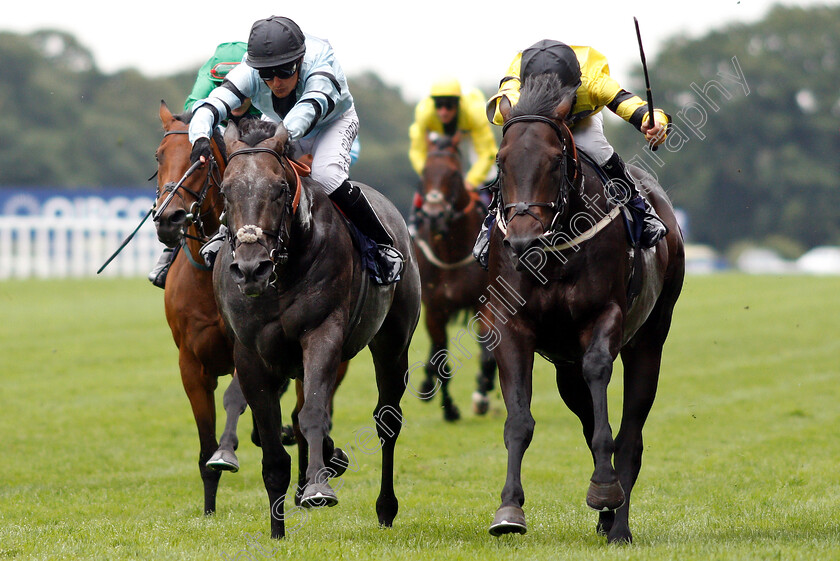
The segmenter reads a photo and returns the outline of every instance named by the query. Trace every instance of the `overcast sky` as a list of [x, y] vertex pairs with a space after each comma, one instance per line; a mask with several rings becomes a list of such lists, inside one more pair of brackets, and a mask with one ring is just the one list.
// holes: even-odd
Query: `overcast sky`
[[553, 38], [572, 44], [592, 45], [608, 57], [613, 76], [624, 83], [639, 59], [633, 16], [639, 19], [648, 61], [656, 55], [665, 39], [676, 34], [699, 37], [712, 28], [734, 23], [749, 23], [761, 19], [773, 4], [812, 6], [827, 3], [804, 0], [711, 0], [706, 2], [605, 0], [573, 4], [559, 0], [481, 1], [459, 0], [410, 2], [371, 0], [354, 0], [215, 2], [145, 0], [125, 3], [43, 0], [31, 5], [27, 2], [6, 2], [0, 13], [0, 30], [24, 33], [46, 28], [68, 31], [93, 53], [100, 70], [109, 73], [132, 67], [151, 77], [196, 68], [210, 56], [219, 42], [247, 39], [253, 21], [275, 14], [293, 18], [304, 31], [330, 40], [347, 75], [352, 76], [367, 70], [375, 71], [386, 83], [399, 86], [410, 101], [426, 94], [430, 81], [441, 74], [457, 75], [465, 85], [497, 84], [516, 52], [543, 38]]

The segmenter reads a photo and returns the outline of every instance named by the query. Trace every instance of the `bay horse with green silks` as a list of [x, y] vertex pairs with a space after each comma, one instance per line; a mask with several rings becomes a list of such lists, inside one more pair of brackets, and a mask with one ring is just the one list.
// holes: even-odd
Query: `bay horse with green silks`
[[[621, 217], [621, 205], [610, 196], [600, 175], [578, 153], [566, 120], [574, 103], [575, 86], [564, 87], [554, 75], [544, 74], [527, 79], [516, 107], [501, 107], [505, 122], [498, 157], [500, 173], [500, 201], [490, 243], [489, 265], [491, 278], [502, 278], [517, 295], [520, 306], [514, 310], [487, 309], [500, 336], [494, 353], [498, 362], [500, 383], [507, 410], [504, 439], [508, 454], [507, 476], [490, 534], [525, 533], [524, 494], [521, 478], [522, 459], [535, 431], [530, 408], [534, 354], [539, 353], [554, 365], [557, 387], [564, 402], [579, 418], [595, 463], [585, 502], [599, 513], [597, 531], [606, 535], [609, 542], [631, 542], [629, 522], [630, 497], [640, 470], [643, 449], [642, 432], [657, 390], [662, 352], [684, 277], [684, 245], [673, 209], [665, 193], [652, 176], [635, 167], [629, 170], [670, 231], [653, 249], [633, 247]], [[623, 415], [617, 436], [613, 438], [607, 408], [607, 390], [615, 359], [620, 356], [624, 367]]]
[[[456, 352], [448, 349], [447, 326], [460, 311], [476, 314], [484, 299], [489, 277], [472, 256], [473, 242], [487, 212], [477, 193], [466, 189], [458, 147], [460, 133], [453, 137], [441, 136], [428, 141], [429, 147], [422, 175], [422, 203], [417, 212], [417, 231], [412, 237], [416, 252], [422, 283], [422, 296], [425, 312], [425, 324], [431, 343], [425, 370], [426, 377], [419, 389], [411, 382], [410, 390], [423, 399], [432, 399], [440, 391], [444, 420], [455, 421], [461, 417], [449, 391], [449, 381], [457, 372], [463, 360], [471, 358], [471, 354], [462, 343], [463, 335], [469, 335], [468, 330], [461, 329], [455, 339]], [[483, 324], [478, 323], [481, 333], [471, 337], [481, 345], [480, 370], [477, 377], [477, 388], [473, 395], [473, 411], [482, 416], [489, 410], [488, 392], [494, 387], [496, 363], [486, 343]]]

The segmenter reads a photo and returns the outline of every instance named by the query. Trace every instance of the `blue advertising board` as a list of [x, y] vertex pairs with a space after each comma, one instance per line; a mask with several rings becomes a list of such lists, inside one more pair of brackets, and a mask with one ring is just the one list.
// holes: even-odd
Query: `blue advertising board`
[[130, 219], [142, 219], [154, 203], [154, 192], [151, 186], [147, 188], [62, 189], [54, 188], [0, 188], [0, 215], [13, 216], [39, 216], [50, 217], [111, 219], [115, 218]]

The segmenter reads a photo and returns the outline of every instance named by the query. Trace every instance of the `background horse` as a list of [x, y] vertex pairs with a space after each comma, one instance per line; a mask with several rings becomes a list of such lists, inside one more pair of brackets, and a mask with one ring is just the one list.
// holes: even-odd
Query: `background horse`
[[290, 458], [280, 443], [281, 410], [277, 392], [285, 379], [292, 377], [303, 380], [304, 402], [299, 414], [300, 429], [308, 444], [309, 460], [299, 502], [304, 506], [332, 506], [339, 500], [327, 480], [347, 468], [347, 457], [335, 446], [329, 435], [330, 415], [327, 401], [339, 364], [369, 345], [374, 360], [379, 398], [373, 413], [382, 451], [382, 479], [376, 509], [380, 525], [391, 526], [399, 506], [393, 489], [394, 446], [402, 424], [401, 399], [405, 389], [409, 344], [420, 314], [420, 280], [403, 217], [385, 197], [366, 186], [361, 187], [406, 259], [401, 282], [385, 286], [374, 284], [353, 243], [350, 228], [319, 185], [300, 175], [300, 165], [288, 158], [288, 134], [282, 124], [249, 121], [250, 131], [241, 138], [236, 125], [229, 125], [224, 136], [230, 157], [222, 188], [231, 235], [214, 264], [214, 288], [221, 312], [235, 340], [234, 355], [241, 386], [253, 411], [262, 442], [263, 476], [270, 503], [272, 538], [285, 536], [284, 503], [290, 480]]
[[[227, 335], [213, 294], [212, 273], [199, 252], [201, 245], [219, 229], [223, 202], [219, 189], [227, 158], [223, 139], [217, 132], [210, 141], [214, 157], [212, 163], [195, 171], [185, 180], [164, 210], [156, 212], [154, 220], [159, 240], [169, 247], [179, 249], [166, 277], [164, 300], [166, 317], [179, 353], [179, 364], [183, 385], [191, 404], [200, 439], [199, 468], [204, 486], [204, 513], [215, 512], [215, 500], [221, 471], [238, 471], [239, 465], [235, 452], [238, 445], [237, 428], [239, 418], [247, 406], [234, 370], [232, 341]], [[161, 207], [190, 166], [191, 145], [187, 135], [190, 114], [173, 116], [165, 103], [161, 102], [159, 114], [164, 130], [164, 136], [156, 152], [158, 187], [156, 207]], [[227, 418], [222, 437], [216, 442], [216, 411], [214, 394], [219, 377], [233, 373], [233, 378], [224, 395], [223, 402]], [[348, 363], [341, 363], [337, 377], [339, 384], [346, 373]], [[255, 424], [251, 439], [259, 446], [259, 439]], [[291, 443], [292, 430], [285, 427], [286, 443]], [[299, 457], [306, 457], [305, 444], [299, 444]], [[302, 388], [298, 388], [298, 403], [302, 396]]]
[[[422, 300], [425, 307], [425, 325], [432, 343], [426, 368], [426, 379], [421, 387], [420, 397], [430, 400], [439, 389], [441, 395], [444, 419], [451, 422], [461, 417], [449, 393], [448, 386], [451, 375], [447, 369], [449, 353], [447, 349], [447, 325], [459, 311], [468, 310], [477, 313], [490, 276], [472, 257], [472, 249], [486, 212], [477, 194], [465, 188], [457, 137], [441, 136], [429, 142], [429, 148], [422, 176], [423, 202], [418, 212], [418, 231], [413, 238], [422, 282]], [[496, 365], [495, 360], [485, 344], [481, 344], [481, 369], [477, 377], [477, 389], [473, 396], [473, 409], [478, 414], [485, 414], [489, 407], [488, 393], [493, 387]], [[459, 344], [460, 356], [464, 354], [464, 347]]]
[[[490, 261], [491, 279], [502, 278], [523, 305], [515, 310], [488, 309], [501, 338], [494, 351], [499, 367], [500, 382], [508, 414], [503, 435], [508, 454], [507, 476], [499, 508], [489, 532], [495, 535], [526, 531], [520, 463], [533, 435], [534, 423], [530, 410], [532, 368], [536, 351], [555, 364], [557, 387], [564, 402], [579, 417], [595, 463], [586, 503], [599, 512], [598, 532], [606, 534], [610, 542], [628, 542], [632, 540], [628, 519], [630, 496], [640, 469], [643, 448], [642, 429], [654, 400], [659, 374], [661, 354], [684, 277], [684, 250], [680, 230], [666, 194], [651, 176], [634, 167], [632, 174], [671, 232], [651, 250], [630, 247], [619, 207], [611, 203], [597, 171], [577, 158], [574, 141], [565, 121], [573, 104], [575, 87], [564, 88], [554, 75], [541, 75], [526, 81], [517, 106], [503, 108], [505, 123], [499, 154], [501, 201], [491, 242]], [[620, 354], [624, 369], [623, 414], [619, 431], [614, 441], [608, 417], [607, 390], [615, 358]]]

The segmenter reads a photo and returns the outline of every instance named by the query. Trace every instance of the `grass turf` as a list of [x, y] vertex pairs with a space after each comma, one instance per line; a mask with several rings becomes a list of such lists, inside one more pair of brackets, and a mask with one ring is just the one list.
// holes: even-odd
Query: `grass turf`
[[[358, 467], [337, 481], [340, 505], [298, 516], [285, 541], [268, 540], [268, 505], [261, 477], [260, 452], [247, 438], [252, 425], [248, 414], [240, 422], [240, 473], [222, 475], [215, 516], [203, 517], [196, 428], [179, 377], [176, 352], [163, 317], [162, 292], [140, 280], [0, 281], [1, 430], [5, 463], [0, 482], [0, 558], [29, 559], [535, 559], [808, 559], [840, 559], [840, 428], [840, 339], [838, 335], [838, 278], [718, 276], [688, 277], [665, 351], [659, 393], [645, 431], [645, 460], [633, 497], [631, 524], [635, 540], [632, 546], [610, 546], [594, 532], [596, 514], [585, 507], [584, 498], [592, 466], [577, 420], [563, 405], [554, 386], [552, 367], [538, 359], [533, 404], [537, 430], [523, 466], [528, 535], [493, 538], [487, 533], [504, 480], [506, 455], [502, 439], [504, 407], [497, 391], [488, 417], [476, 418], [468, 410], [477, 366], [473, 358], [457, 371], [450, 386], [464, 418], [456, 424], [444, 423], [438, 401], [424, 404], [408, 393], [403, 400], [405, 424], [397, 448], [396, 488], [401, 508], [392, 530], [378, 529], [374, 509], [379, 479], [379, 455], [356, 452]], [[369, 352], [354, 359], [336, 400], [333, 437], [338, 445], [353, 444], [357, 432], [371, 427], [375, 393]], [[620, 417], [621, 368], [618, 363], [609, 395], [614, 429]], [[412, 360], [424, 360], [429, 345], [421, 324], [412, 346]], [[286, 418], [292, 407], [291, 395], [282, 399]], [[217, 396], [221, 413], [221, 392], [230, 379], [222, 379]]]

